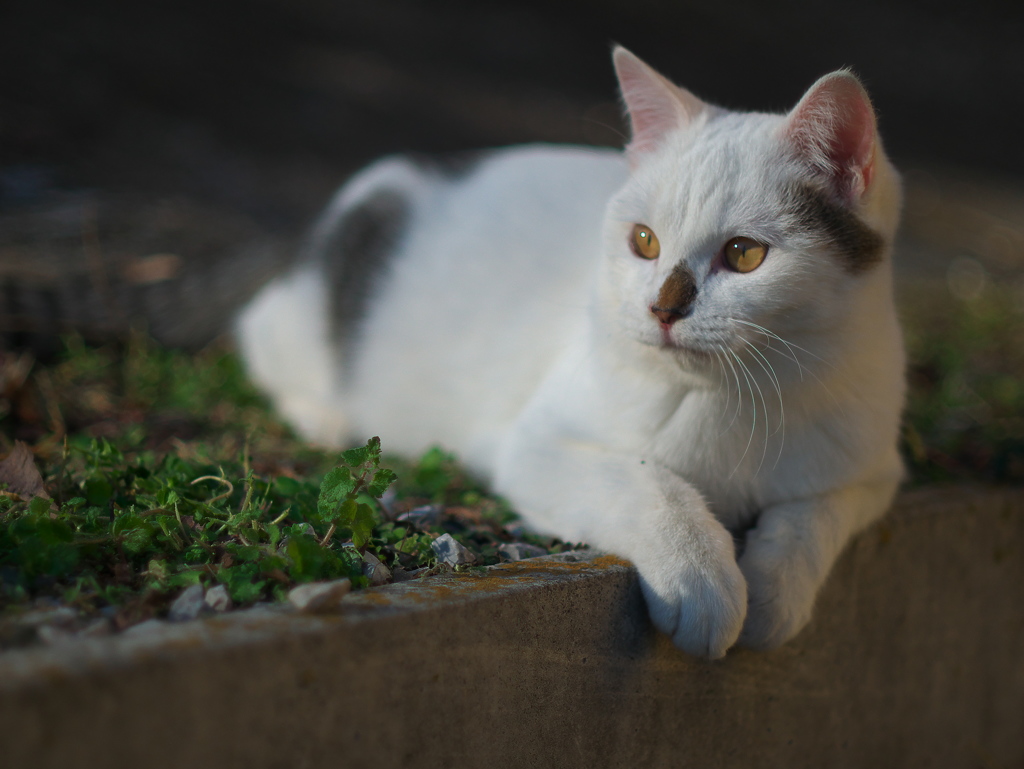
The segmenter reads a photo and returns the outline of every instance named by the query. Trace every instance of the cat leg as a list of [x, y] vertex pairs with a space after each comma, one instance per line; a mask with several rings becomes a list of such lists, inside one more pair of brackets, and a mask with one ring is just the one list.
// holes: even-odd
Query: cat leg
[[748, 532], [745, 549], [738, 563], [747, 581], [749, 597], [746, 621], [740, 639], [740, 645], [758, 649], [775, 648], [795, 636], [809, 621], [816, 596], [843, 548], [854, 534], [882, 515], [889, 506], [899, 482], [894, 479], [841, 489], [825, 495], [774, 505], [762, 511], [755, 527]]
[[592, 445], [550, 439], [532, 441], [504, 454], [498, 469], [495, 486], [512, 501], [532, 526], [624, 556], [635, 564], [654, 626], [669, 635], [675, 645], [693, 655], [719, 659], [735, 642], [742, 627], [747, 600], [745, 582], [736, 562], [732, 537], [709, 511], [701, 495], [678, 475], [637, 458], [617, 454]]

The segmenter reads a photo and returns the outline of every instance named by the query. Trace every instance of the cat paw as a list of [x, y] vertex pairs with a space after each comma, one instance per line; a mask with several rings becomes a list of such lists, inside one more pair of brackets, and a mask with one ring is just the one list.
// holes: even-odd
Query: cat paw
[[739, 640], [739, 645], [756, 650], [767, 650], [775, 648], [790, 640], [803, 629], [811, 617], [817, 585], [810, 584], [779, 564], [773, 565], [766, 560], [750, 556], [749, 550], [740, 561], [740, 567], [746, 579], [749, 597], [746, 618]]
[[730, 551], [723, 554], [715, 553], [716, 557], [690, 560], [681, 568], [678, 563], [662, 563], [640, 571], [640, 581], [653, 624], [668, 635], [677, 647], [692, 655], [713, 659], [721, 658], [735, 644], [743, 626], [747, 603], [746, 583]]

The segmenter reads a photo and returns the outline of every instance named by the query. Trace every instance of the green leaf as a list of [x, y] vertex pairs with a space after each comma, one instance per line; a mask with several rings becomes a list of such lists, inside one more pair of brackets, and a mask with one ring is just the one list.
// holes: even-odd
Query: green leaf
[[382, 468], [376, 472], [367, 488], [367, 492], [373, 497], [378, 498], [384, 493], [397, 478], [396, 474], [391, 470], [387, 468]]
[[364, 547], [371, 537], [373, 529], [376, 523], [376, 517], [373, 509], [368, 504], [360, 503], [356, 505], [355, 513], [348, 525], [352, 532], [352, 540], [354, 545], [360, 549]]
[[379, 460], [381, 452], [381, 446], [379, 437], [374, 437], [369, 439], [366, 445], [362, 447], [353, 448], [343, 452], [341, 459], [343, 463], [351, 467], [357, 467], [371, 461], [375, 465]]
[[281, 476], [274, 479], [273, 485], [276, 493], [283, 497], [289, 498], [295, 496], [301, 489], [301, 484], [295, 479], [285, 476]]
[[84, 485], [84, 490], [87, 500], [91, 505], [102, 506], [107, 505], [113, 493], [112, 485], [103, 478], [93, 478], [86, 481]]
[[357, 482], [350, 470], [344, 467], [336, 467], [327, 473], [321, 485], [318, 503], [318, 512], [326, 519], [333, 519], [337, 514], [337, 508], [354, 492]]
[[276, 546], [279, 542], [282, 536], [280, 527], [272, 523], [264, 524], [269, 537], [269, 541], [272, 546]]
[[34, 515], [45, 515], [46, 511], [50, 509], [50, 501], [45, 497], [32, 497], [32, 501], [28, 503], [28, 511]]
[[298, 582], [307, 582], [331, 577], [331, 553], [325, 549], [313, 538], [304, 534], [289, 537], [286, 553], [291, 562], [290, 576]]

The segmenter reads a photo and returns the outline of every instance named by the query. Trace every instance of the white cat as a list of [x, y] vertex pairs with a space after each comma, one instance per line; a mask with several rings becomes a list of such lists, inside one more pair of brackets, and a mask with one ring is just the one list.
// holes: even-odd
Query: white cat
[[854, 76], [842, 70], [819, 79], [788, 115], [731, 112], [706, 104], [619, 47], [613, 57], [633, 131], [625, 153], [582, 148], [527, 146], [488, 153], [459, 173], [401, 158], [383, 159], [343, 186], [314, 232], [310, 257], [297, 272], [270, 285], [244, 312], [239, 328], [242, 350], [253, 375], [301, 432], [312, 440], [341, 445], [380, 433], [388, 449], [414, 455], [439, 442], [494, 484], [536, 529], [612, 551], [635, 562], [654, 623], [685, 651], [716, 659], [735, 643], [766, 649], [788, 640], [807, 623], [816, 594], [848, 538], [886, 510], [903, 474], [896, 439], [904, 395], [904, 354], [892, 294], [890, 254], [900, 206], [899, 179], [882, 151], [869, 98]]

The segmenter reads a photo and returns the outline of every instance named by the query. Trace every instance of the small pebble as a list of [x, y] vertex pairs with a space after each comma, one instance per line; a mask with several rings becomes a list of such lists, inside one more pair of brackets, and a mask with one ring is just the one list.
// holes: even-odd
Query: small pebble
[[17, 616], [16, 620], [18, 624], [30, 626], [68, 626], [74, 623], [78, 616], [78, 611], [66, 606], [54, 608], [36, 609]]
[[397, 499], [397, 493], [393, 485], [387, 489], [378, 501], [385, 514], [385, 517], [389, 520], [395, 520], [395, 510], [394, 506]]
[[442, 562], [454, 567], [473, 563], [476, 559], [474, 554], [454, 539], [451, 535], [446, 533], [437, 538], [431, 543], [431, 547], [438, 559]]
[[202, 585], [197, 583], [185, 589], [174, 601], [170, 607], [168, 617], [171, 621], [186, 621], [195, 619], [199, 616], [205, 605], [204, 600], [204, 590]]
[[525, 543], [506, 543], [498, 546], [498, 551], [499, 555], [503, 561], [513, 562], [540, 556], [548, 555], [547, 551], [541, 547]]
[[299, 610], [308, 613], [332, 612], [338, 609], [341, 600], [351, 589], [351, 583], [348, 578], [326, 582], [317, 582], [304, 584], [296, 587], [288, 592], [288, 601]]
[[41, 625], [36, 628], [37, 637], [44, 643], [48, 645], [58, 644], [67, 641], [73, 637], [73, 634], [67, 629], [53, 625]]
[[371, 586], [378, 586], [386, 584], [392, 580], [392, 573], [382, 562], [369, 552], [365, 552], [362, 556], [363, 564], [363, 573], [368, 579]]
[[82, 637], [103, 637], [111, 634], [112, 630], [111, 621], [103, 617], [99, 617], [85, 625], [77, 634]]
[[153, 618], [127, 628], [122, 635], [129, 636], [138, 636], [149, 635], [153, 633], [161, 631], [168, 623], [162, 619]]
[[398, 516], [397, 521], [408, 524], [420, 529], [423, 529], [440, 524], [443, 508], [441, 505], [426, 505], [414, 508]]
[[210, 588], [206, 593], [204, 600], [205, 604], [211, 609], [216, 612], [225, 612], [233, 609], [233, 602], [227, 590], [226, 586], [221, 584]]
[[396, 567], [392, 573], [392, 582], [397, 583], [404, 582], [413, 580], [425, 575], [430, 570], [426, 567], [420, 568], [408, 571]]
[[514, 523], [505, 527], [507, 532], [512, 536], [518, 539], [524, 537], [528, 532], [525, 526], [519, 523]]

